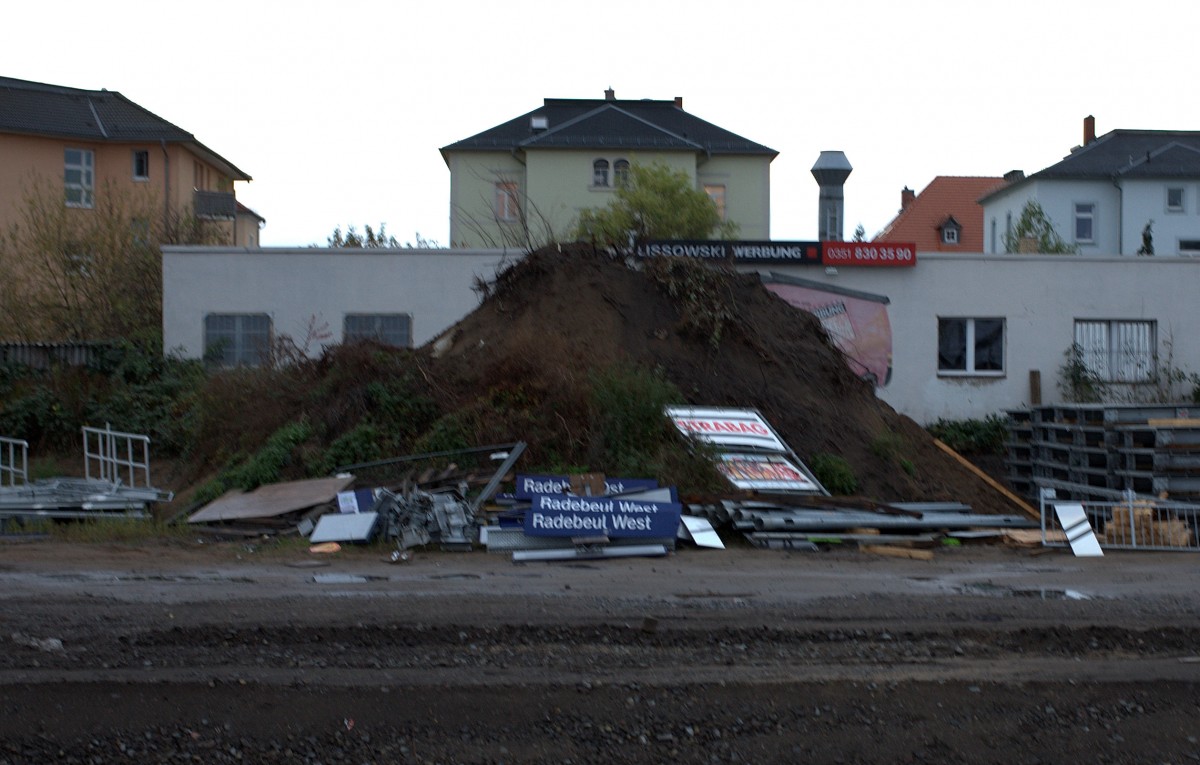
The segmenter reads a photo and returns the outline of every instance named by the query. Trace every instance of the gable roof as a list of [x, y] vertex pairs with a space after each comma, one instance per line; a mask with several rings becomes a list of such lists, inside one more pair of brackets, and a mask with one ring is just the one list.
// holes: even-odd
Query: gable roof
[[194, 135], [161, 118], [114, 91], [102, 90], [86, 90], [0, 77], [0, 133], [6, 133], [74, 139], [102, 143], [171, 143], [187, 145], [192, 151], [237, 180], [251, 181], [250, 176], [196, 140]]
[[[1057, 163], [1012, 184], [1015, 188], [1037, 180], [1112, 180], [1123, 177], [1138, 178], [1200, 178], [1200, 131], [1118, 130], [1110, 132], [1077, 149]], [[996, 193], [998, 189], [979, 200], [982, 202]]]
[[[597, 99], [545, 99], [543, 106], [478, 134], [443, 147], [441, 151], [445, 158], [447, 151], [512, 151], [543, 148], [680, 150], [717, 155], [745, 154], [775, 157], [778, 152], [705, 121], [684, 111], [677, 101]], [[535, 116], [546, 120], [546, 129], [534, 130], [531, 123]]]
[[[893, 242], [914, 242], [918, 252], [945, 251], [982, 252], [984, 237], [983, 207], [976, 201], [983, 195], [1006, 184], [1002, 177], [977, 177], [937, 176], [875, 237], [874, 241]], [[950, 219], [961, 227], [957, 245], [943, 243], [940, 231]]]

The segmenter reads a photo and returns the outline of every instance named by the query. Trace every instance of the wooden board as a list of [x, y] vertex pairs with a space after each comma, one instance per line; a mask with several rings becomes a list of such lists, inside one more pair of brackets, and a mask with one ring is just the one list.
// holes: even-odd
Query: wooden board
[[207, 505], [189, 517], [189, 523], [206, 523], [224, 521], [272, 518], [334, 501], [338, 493], [354, 482], [352, 475], [339, 477], [304, 480], [264, 485], [250, 492], [230, 491]]
[[881, 545], [864, 545], [860, 549], [865, 552], [878, 555], [890, 557], [903, 558], [926, 561], [931, 561], [934, 556], [933, 552], [929, 550], [915, 549]]

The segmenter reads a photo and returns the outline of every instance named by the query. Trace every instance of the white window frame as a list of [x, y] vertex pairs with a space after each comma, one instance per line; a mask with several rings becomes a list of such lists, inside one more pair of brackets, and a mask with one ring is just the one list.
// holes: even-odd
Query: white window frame
[[1189, 239], [1179, 239], [1177, 250], [1180, 255], [1192, 257], [1200, 256], [1200, 235], [1195, 238]]
[[[1007, 332], [1007, 323], [1004, 317], [989, 316], [973, 317], [951, 316], [938, 316], [937, 372], [938, 376], [951, 377], [1002, 377], [1006, 375]], [[977, 351], [976, 322], [999, 322], [1000, 328], [999, 369], [977, 368]], [[963, 346], [961, 350], [964, 360], [964, 368], [943, 367], [942, 352], [943, 325], [951, 322], [956, 323], [963, 322]]]
[[703, 187], [705, 193], [717, 208], [720, 221], [727, 221], [727, 184], [705, 183]]
[[498, 220], [505, 222], [517, 221], [520, 217], [519, 192], [519, 184], [512, 181], [498, 181], [495, 185], [495, 213]]
[[942, 230], [942, 240], [944, 244], [948, 244], [955, 245], [959, 244], [959, 232], [957, 228], [953, 226], [945, 226]]
[[[1073, 202], [1073, 242], [1080, 244], [1094, 244], [1096, 240], [1096, 219], [1097, 203], [1088, 201]], [[1085, 238], [1079, 236], [1079, 226], [1082, 221], [1087, 221], [1090, 235]], [[1090, 208], [1086, 211], [1080, 209], [1084, 207]]]
[[596, 158], [592, 164], [592, 187], [597, 188], [606, 189], [611, 188], [609, 184], [611, 163], [605, 158]]
[[621, 188], [627, 185], [631, 177], [631, 165], [628, 159], [620, 158], [613, 162], [613, 185], [617, 188]]
[[263, 313], [210, 313], [205, 315], [203, 328], [205, 359], [216, 366], [224, 367], [249, 366], [259, 366], [267, 360], [273, 336], [273, 323], [269, 314]]
[[405, 313], [360, 313], [356, 314], [345, 314], [343, 321], [343, 344], [368, 339], [399, 348], [411, 348], [413, 344], [412, 335], [412, 315]]
[[[95, 173], [94, 152], [88, 149], [74, 148], [64, 148], [64, 190], [66, 207], [90, 209], [94, 207]], [[79, 156], [73, 158], [73, 153]]]
[[[1169, 213], [1183, 213], [1186, 209], [1186, 192], [1185, 187], [1179, 186], [1174, 186], [1165, 188], [1165, 210]], [[1173, 205], [1171, 201], [1172, 192], [1178, 192], [1178, 203]]]
[[[140, 150], [136, 149], [132, 151], [132, 176], [134, 181], [148, 181], [150, 177], [150, 154], [148, 150]], [[139, 169], [139, 158], [144, 159], [143, 166]]]
[[1130, 320], [1108, 319], [1074, 319], [1074, 343], [1080, 348], [1083, 363], [1104, 382], [1133, 384], [1151, 382], [1156, 374], [1157, 348], [1157, 321], [1144, 319]]

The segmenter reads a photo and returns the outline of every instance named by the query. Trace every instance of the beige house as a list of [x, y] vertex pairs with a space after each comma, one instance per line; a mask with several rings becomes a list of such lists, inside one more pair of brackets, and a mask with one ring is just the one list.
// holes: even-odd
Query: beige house
[[534, 245], [565, 237], [583, 209], [605, 207], [633, 163], [660, 163], [684, 172], [712, 198], [723, 218], [738, 225], [741, 240], [769, 239], [770, 164], [778, 152], [707, 122], [684, 111], [682, 101], [618, 100], [610, 89], [603, 99], [546, 99], [540, 108], [440, 149], [451, 174], [450, 242], [452, 247], [490, 247]]
[[128, 194], [131, 198], [152, 199], [167, 231], [189, 216], [204, 222], [210, 237], [222, 244], [256, 248], [264, 219], [236, 201], [235, 182], [251, 180], [250, 176], [201, 143], [193, 135], [142, 108], [115, 91], [78, 89], [0, 77], [0, 232], [21, 218], [29, 194], [34, 188], [61, 187], [64, 206], [84, 214], [96, 207], [100, 194]]

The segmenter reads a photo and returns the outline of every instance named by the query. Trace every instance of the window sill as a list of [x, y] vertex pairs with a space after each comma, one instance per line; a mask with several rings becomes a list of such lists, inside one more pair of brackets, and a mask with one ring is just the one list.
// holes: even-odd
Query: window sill
[[937, 375], [939, 378], [952, 379], [974, 379], [995, 380], [1004, 379], [1008, 375], [1003, 371], [968, 371], [946, 370], [938, 370]]

